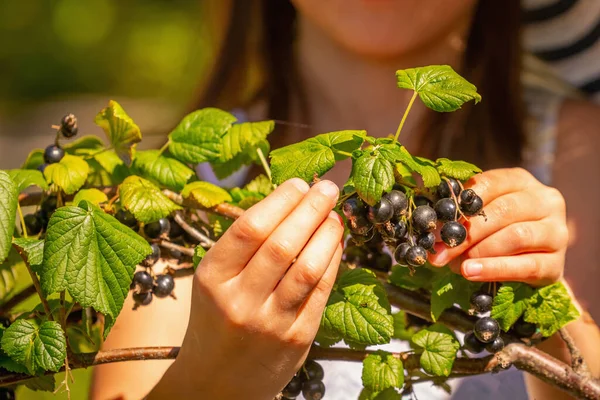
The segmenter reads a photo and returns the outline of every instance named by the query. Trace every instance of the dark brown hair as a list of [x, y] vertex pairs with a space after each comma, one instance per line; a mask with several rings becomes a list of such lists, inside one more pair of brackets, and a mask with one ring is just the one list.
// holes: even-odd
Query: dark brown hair
[[[439, 114], [428, 129], [427, 139], [422, 142], [423, 154], [469, 160], [487, 168], [516, 165], [520, 163], [524, 139], [521, 76], [521, 42], [520, 33], [521, 13], [520, 0], [493, 1], [480, 0], [476, 10], [467, 43], [461, 74], [476, 85], [483, 98], [482, 103], [476, 106], [468, 103], [459, 113]], [[292, 96], [302, 99], [294, 57], [294, 47], [296, 11], [288, 0], [233, 0], [229, 26], [213, 69], [213, 73], [198, 106], [215, 106], [227, 109], [247, 107], [257, 99], [264, 100], [268, 107], [266, 118], [286, 121], [290, 114]], [[250, 66], [259, 66], [262, 73], [261, 85], [252, 92], [248, 92]], [[285, 125], [278, 125], [275, 144], [285, 144]], [[310, 123], [306, 120], [294, 122]]]

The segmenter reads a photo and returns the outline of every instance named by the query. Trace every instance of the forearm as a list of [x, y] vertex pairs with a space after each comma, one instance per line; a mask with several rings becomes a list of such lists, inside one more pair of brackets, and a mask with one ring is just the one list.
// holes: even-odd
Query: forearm
[[[581, 315], [578, 319], [564, 327], [575, 343], [586, 363], [593, 378], [600, 378], [600, 358], [598, 358], [598, 349], [600, 346], [600, 330], [592, 318], [587, 312], [577, 305]], [[526, 375], [526, 382], [530, 398], [549, 398], [558, 400], [571, 398], [570, 396], [556, 388], [550, 386], [538, 379], [530, 375]], [[568, 347], [565, 342], [558, 333], [539, 345], [539, 348], [544, 351], [571, 366], [571, 356]]]

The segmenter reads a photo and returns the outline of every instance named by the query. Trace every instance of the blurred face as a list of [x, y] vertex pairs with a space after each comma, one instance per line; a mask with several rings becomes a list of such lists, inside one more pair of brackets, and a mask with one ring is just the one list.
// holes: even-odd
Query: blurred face
[[400, 56], [429, 46], [439, 40], [447, 39], [449, 33], [468, 26], [477, 0], [291, 0], [302, 19], [318, 28], [335, 42], [348, 50], [361, 55], [379, 58], [388, 58]]

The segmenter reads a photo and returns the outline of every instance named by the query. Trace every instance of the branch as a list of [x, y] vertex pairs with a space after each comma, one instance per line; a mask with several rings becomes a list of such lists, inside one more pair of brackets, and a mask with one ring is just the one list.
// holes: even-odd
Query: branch
[[7, 301], [0, 306], [0, 316], [8, 314], [12, 308], [29, 298], [32, 295], [36, 293], [36, 287], [32, 284], [13, 296]]
[[561, 337], [566, 344], [569, 350], [571, 358], [571, 366], [574, 371], [579, 374], [585, 376], [590, 377], [590, 371], [580, 351], [576, 345], [573, 339], [564, 326], [558, 332]]
[[207, 236], [187, 223], [182, 216], [181, 212], [176, 212], [174, 215], [174, 219], [187, 233], [200, 242], [203, 247], [212, 247], [215, 242]]
[[191, 248], [189, 248], [175, 244], [167, 240], [160, 240], [158, 243], [159, 246], [170, 250], [174, 250], [178, 251], [187, 256], [192, 257], [193, 257], [195, 251]]
[[16, 246], [14, 247], [22, 258], [26, 267], [26, 268], [30, 275], [34, 287], [36, 292], [37, 292], [46, 315], [47, 315], [49, 321], [53, 321], [53, 316], [51, 310], [47, 301], [41, 289], [41, 285], [36, 273], [32, 270], [28, 260], [28, 258], [20, 248]]

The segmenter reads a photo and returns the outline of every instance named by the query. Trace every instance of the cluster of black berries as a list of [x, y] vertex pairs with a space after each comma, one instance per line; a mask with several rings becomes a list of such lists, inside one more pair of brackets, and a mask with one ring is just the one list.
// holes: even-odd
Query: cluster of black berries
[[321, 365], [313, 360], [307, 360], [303, 366], [286, 386], [282, 391], [283, 399], [281, 400], [292, 400], [297, 398], [302, 393], [305, 400], [319, 400], [324, 398], [325, 390], [325, 386], [323, 382], [324, 371]]
[[[51, 144], [45, 149], [43, 157], [45, 163], [39, 166], [38, 168], [42, 173], [47, 165], [57, 163], [61, 161], [65, 154], [64, 149], [60, 147], [57, 140], [55, 144]], [[61, 136], [65, 138], [73, 138], [78, 132], [78, 127], [77, 118], [72, 114], [67, 114], [61, 119], [61, 123], [58, 127], [58, 136]]]
[[455, 247], [463, 243], [467, 235], [467, 231], [464, 225], [458, 221], [460, 216], [471, 216], [482, 214], [483, 203], [481, 198], [471, 189], [462, 190], [462, 186], [457, 180], [445, 178], [439, 185], [435, 193], [428, 193], [428, 196], [414, 196], [411, 192], [407, 195], [401, 186], [383, 195], [380, 201], [373, 206], [367, 206], [356, 194], [342, 203], [342, 210], [347, 219], [347, 224], [353, 240], [359, 246], [347, 246], [345, 253], [346, 262], [381, 270], [389, 270], [391, 263], [391, 256], [381, 254], [382, 244], [387, 244], [393, 250], [394, 258], [398, 264], [412, 268], [424, 265], [428, 258], [428, 251], [432, 253], [436, 238], [434, 231], [440, 221], [442, 224], [440, 234], [442, 240], [448, 247]]
[[58, 200], [54, 194], [45, 198], [40, 205], [40, 208], [34, 213], [27, 214], [23, 217], [27, 234], [35, 236], [46, 230], [50, 218], [56, 209]]

